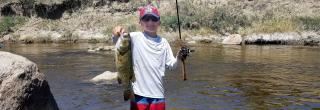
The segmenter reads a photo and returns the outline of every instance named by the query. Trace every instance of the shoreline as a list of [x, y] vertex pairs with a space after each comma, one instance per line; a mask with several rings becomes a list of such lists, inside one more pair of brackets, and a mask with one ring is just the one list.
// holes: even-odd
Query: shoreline
[[[231, 44], [238, 45], [242, 44], [249, 45], [270, 45], [268, 44], [277, 45], [295, 45], [316, 46], [320, 46], [320, 32], [304, 31], [306, 32], [286, 32], [278, 33], [280, 32], [272, 33], [262, 33], [246, 35], [235, 34], [225, 35], [192, 35], [184, 36], [184, 41], [187, 45], [216, 44]], [[4, 43], [4, 44], [8, 43], [13, 44], [17, 43], [22, 44], [29, 44], [40, 43], [38, 44], [47, 43], [54, 43], [58, 44], [71, 43], [93, 43], [93, 44], [97, 43], [112, 44], [111, 37], [98, 32], [97, 33], [93, 32], [83, 31], [76, 31], [71, 34], [67, 36], [59, 33], [55, 31], [40, 31], [33, 33], [29, 33], [18, 36], [11, 34], [6, 35], [0, 39], [0, 43]], [[179, 40], [175, 36], [176, 33], [172, 32], [170, 33], [166, 33], [162, 35], [173, 35], [169, 37], [165, 37], [171, 44], [175, 44]], [[238, 37], [236, 39], [233, 37]]]

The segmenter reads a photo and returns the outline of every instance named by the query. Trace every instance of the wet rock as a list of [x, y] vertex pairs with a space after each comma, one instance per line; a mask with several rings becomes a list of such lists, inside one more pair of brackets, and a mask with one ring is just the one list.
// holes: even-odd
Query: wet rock
[[222, 41], [222, 45], [223, 44], [238, 45], [242, 43], [242, 39], [241, 35], [237, 34], [234, 34], [227, 36], [227, 38], [226, 38]]
[[303, 45], [308, 46], [318, 46], [320, 42], [320, 35], [318, 33], [314, 32], [302, 32], [301, 35], [303, 39], [302, 38], [303, 44]]
[[113, 72], [107, 71], [103, 73], [99, 75], [98, 75], [90, 80], [91, 82], [96, 83], [112, 83], [116, 82], [116, 80], [118, 76], [117, 72]]
[[248, 44], [278, 44], [282, 45], [287, 44], [304, 45], [309, 46], [314, 46], [319, 45], [320, 39], [320, 35], [315, 32], [299, 32], [301, 33], [295, 32], [288, 32], [286, 33], [280, 33], [262, 34], [255, 34], [249, 35], [245, 37], [245, 43]]
[[263, 34], [264, 33], [257, 34], [253, 34], [243, 37], [246, 39], [244, 39], [246, 44], [294, 44], [300, 42], [302, 39], [301, 35], [299, 33], [295, 32], [289, 32], [285, 33], [279, 33]]
[[319, 37], [318, 39], [313, 36], [307, 36], [309, 37], [303, 40], [304, 41], [304, 45], [307, 46], [318, 46], [320, 42], [320, 41]]
[[58, 110], [58, 107], [54, 98], [50, 90], [49, 84], [45, 79], [45, 75], [40, 72], [36, 64], [21, 56], [20, 56], [6, 52], [0, 52], [0, 62], [1, 60], [0, 67], [0, 106], [1, 110]]

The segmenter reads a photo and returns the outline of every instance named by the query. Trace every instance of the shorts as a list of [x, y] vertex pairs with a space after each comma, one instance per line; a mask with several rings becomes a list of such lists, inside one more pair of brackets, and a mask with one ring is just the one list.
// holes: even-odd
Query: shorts
[[150, 98], [137, 95], [135, 95], [135, 100], [131, 100], [130, 109], [133, 110], [165, 110], [165, 99], [163, 98]]

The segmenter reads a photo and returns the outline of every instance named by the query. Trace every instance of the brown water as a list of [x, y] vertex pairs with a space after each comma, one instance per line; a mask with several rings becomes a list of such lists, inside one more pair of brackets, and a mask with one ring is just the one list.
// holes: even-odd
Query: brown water
[[[166, 76], [167, 110], [217, 110], [240, 109], [256, 110], [265, 109], [284, 109], [305, 110], [320, 109], [320, 47], [280, 46], [231, 46], [213, 45], [211, 46], [193, 47], [196, 51], [188, 60], [187, 70], [188, 74], [188, 80], [184, 82], [181, 79], [180, 68], [174, 71], [168, 71]], [[24, 56], [37, 63], [42, 72], [46, 74], [53, 94], [61, 110], [117, 110], [128, 109], [129, 105], [128, 102], [123, 102], [120, 87], [116, 84], [96, 85], [87, 81], [95, 76], [106, 71], [115, 71], [113, 53], [108, 52], [92, 53], [87, 53], [86, 48], [90, 45], [102, 45], [100, 44], [44, 44], [16, 45], [6, 45], [5, 48], [0, 50], [9, 51]]]

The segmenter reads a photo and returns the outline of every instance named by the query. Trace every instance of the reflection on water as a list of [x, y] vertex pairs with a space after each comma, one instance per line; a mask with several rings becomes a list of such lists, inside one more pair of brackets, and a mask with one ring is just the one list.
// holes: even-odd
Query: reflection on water
[[[188, 60], [187, 70], [188, 80], [184, 82], [181, 79], [181, 74], [179, 69], [167, 72], [166, 80], [167, 98], [167, 108], [170, 110], [192, 110], [215, 109], [313, 109], [320, 108], [320, 47], [280, 46], [232, 46], [214, 45], [203, 47], [193, 47], [196, 51]], [[58, 103], [59, 107], [63, 110], [75, 109], [79, 110], [128, 109], [128, 103], [121, 100], [121, 90], [117, 84], [101, 85], [92, 84], [88, 80], [101, 73], [107, 70], [111, 71], [115, 71], [113, 53], [108, 52], [92, 53], [86, 52], [86, 48], [90, 45], [104, 45], [102, 44], [75, 44], [71, 45], [65, 44], [33, 44], [31, 45], [7, 45], [3, 50], [8, 51], [22, 55], [37, 63], [42, 72], [46, 74], [53, 93]]]

